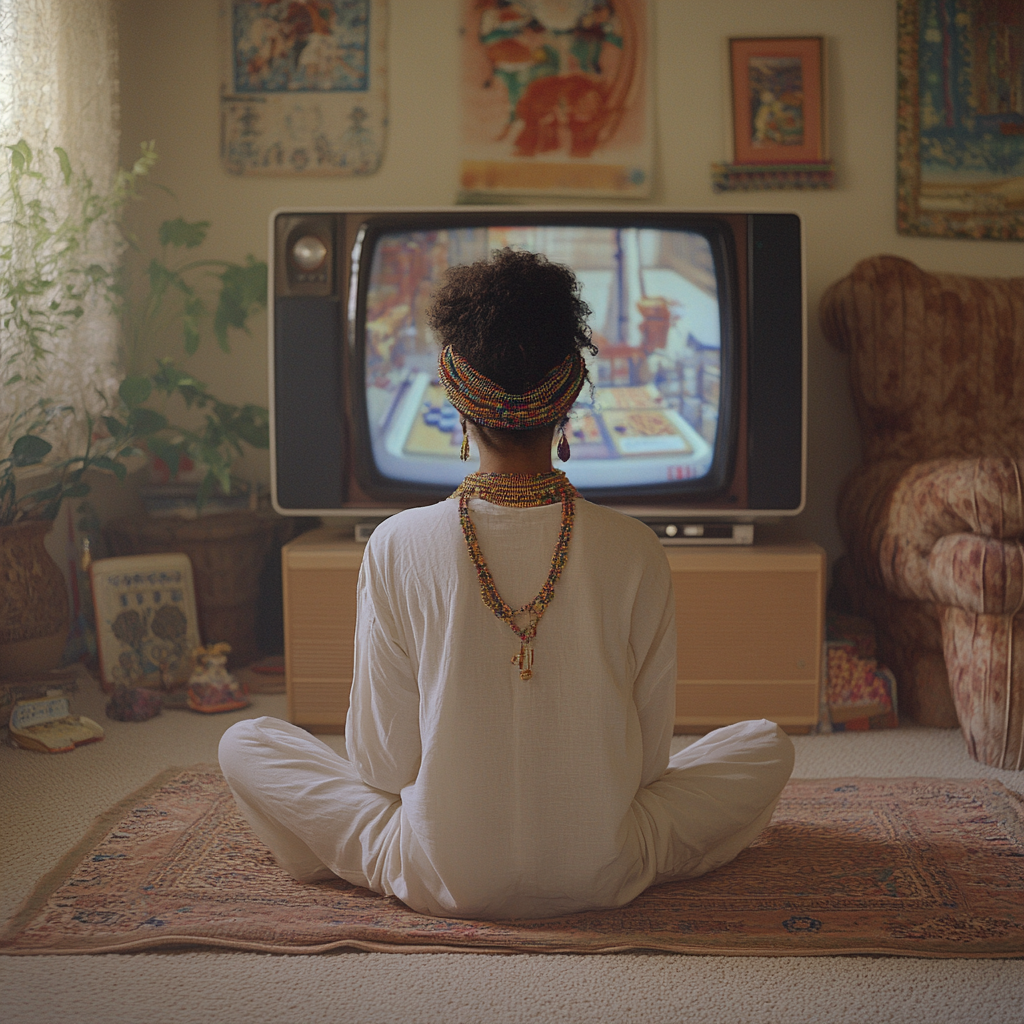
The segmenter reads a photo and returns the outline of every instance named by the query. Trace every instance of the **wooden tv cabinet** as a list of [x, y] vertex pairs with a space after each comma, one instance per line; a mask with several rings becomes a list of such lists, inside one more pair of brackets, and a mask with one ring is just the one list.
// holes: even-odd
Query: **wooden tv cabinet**
[[[702, 733], [719, 726], [751, 718], [769, 718], [792, 732], [806, 732], [818, 722], [822, 646], [824, 638], [825, 552], [812, 542], [782, 545], [666, 548], [675, 587], [678, 636], [678, 666], [675, 732]], [[324, 527], [303, 534], [282, 549], [288, 720], [318, 733], [342, 732], [347, 713], [353, 661], [356, 581], [364, 547], [336, 528]]]

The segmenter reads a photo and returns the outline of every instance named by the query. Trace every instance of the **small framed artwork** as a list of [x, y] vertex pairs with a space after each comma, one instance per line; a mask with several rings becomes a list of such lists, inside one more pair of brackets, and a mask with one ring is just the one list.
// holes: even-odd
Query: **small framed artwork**
[[822, 37], [798, 37], [794, 38], [734, 38], [729, 40], [733, 106], [734, 159], [738, 165], [774, 164], [811, 164], [826, 161], [823, 72], [824, 42]]
[[117, 685], [154, 685], [167, 689], [186, 684], [191, 671], [193, 653], [200, 643], [191, 561], [186, 554], [168, 553], [117, 557], [95, 560], [90, 567], [102, 685], [108, 690]]
[[387, 0], [220, 0], [222, 37], [221, 148], [223, 166], [231, 174], [292, 176], [369, 175], [377, 171], [383, 159], [388, 120], [387, 78], [388, 66]]

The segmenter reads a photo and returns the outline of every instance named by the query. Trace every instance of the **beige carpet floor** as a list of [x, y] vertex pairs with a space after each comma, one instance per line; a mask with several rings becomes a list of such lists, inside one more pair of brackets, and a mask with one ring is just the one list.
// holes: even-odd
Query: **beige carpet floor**
[[[186, 952], [76, 957], [0, 958], [0, 1019], [7, 1024], [41, 1024], [70, 1019], [86, 1024], [235, 1024], [323, 1024], [583, 1022], [598, 1024], [782, 1024], [798, 1022], [926, 1024], [1017, 1024], [1024, 1019], [1024, 961], [913, 960], [869, 957], [739, 958], [644, 954], [589, 956], [343, 953], [311, 957], [278, 957], [258, 954]], [[167, 767], [213, 761], [220, 733], [233, 721], [259, 714], [284, 715], [283, 696], [258, 695], [251, 709], [217, 717], [171, 711], [143, 724], [115, 723], [104, 718], [102, 695], [88, 687], [75, 696], [72, 708], [105, 724], [107, 739], [65, 755], [42, 755], [0, 746], [0, 918], [6, 919], [99, 814]], [[796, 776], [929, 776], [993, 778], [1024, 793], [1024, 774], [985, 768], [970, 760], [957, 733], [906, 727], [892, 732], [797, 737]], [[343, 750], [341, 736], [328, 741]]]

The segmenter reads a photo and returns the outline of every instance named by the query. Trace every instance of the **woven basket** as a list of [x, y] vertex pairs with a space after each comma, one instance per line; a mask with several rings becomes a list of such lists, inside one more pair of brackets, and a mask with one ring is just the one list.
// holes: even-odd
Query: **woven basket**
[[68, 638], [69, 610], [65, 580], [60, 568], [45, 548], [44, 540], [54, 524], [49, 521], [25, 521], [0, 527], [0, 678], [53, 669], [59, 664]]

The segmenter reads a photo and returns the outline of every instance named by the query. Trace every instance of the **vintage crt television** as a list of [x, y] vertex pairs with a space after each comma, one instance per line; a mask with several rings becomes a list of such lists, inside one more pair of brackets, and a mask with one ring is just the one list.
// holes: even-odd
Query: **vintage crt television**
[[410, 506], [444, 499], [475, 464], [460, 462], [461, 428], [436, 379], [437, 344], [424, 320], [432, 291], [448, 266], [475, 261], [506, 245], [539, 252], [574, 269], [588, 304], [597, 356], [586, 356], [594, 389], [585, 388], [569, 416], [570, 461], [561, 467], [584, 496], [645, 519], [667, 542], [747, 542], [754, 522], [799, 514], [805, 502], [806, 348], [803, 245], [800, 218], [790, 213], [736, 213], [654, 209], [536, 209], [519, 206], [408, 210], [280, 210], [270, 221], [272, 300], [270, 339], [271, 468], [274, 507], [287, 515], [338, 516], [373, 521]]

